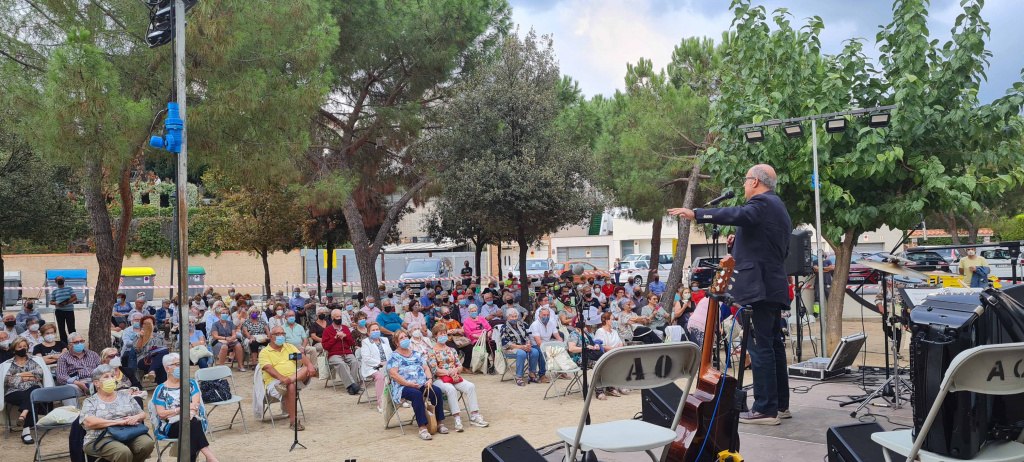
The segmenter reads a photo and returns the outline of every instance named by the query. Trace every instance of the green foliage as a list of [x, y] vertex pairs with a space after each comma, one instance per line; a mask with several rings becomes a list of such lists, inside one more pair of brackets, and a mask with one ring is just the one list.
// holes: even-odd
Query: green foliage
[[171, 242], [168, 236], [173, 231], [171, 218], [141, 218], [136, 220], [134, 231], [128, 241], [128, 252], [133, 253], [137, 253], [144, 258], [148, 258], [155, 255], [166, 256], [170, 255], [171, 251]]
[[999, 236], [1000, 240], [1019, 241], [1024, 240], [1024, 215], [1019, 215], [1014, 217], [1007, 227]]

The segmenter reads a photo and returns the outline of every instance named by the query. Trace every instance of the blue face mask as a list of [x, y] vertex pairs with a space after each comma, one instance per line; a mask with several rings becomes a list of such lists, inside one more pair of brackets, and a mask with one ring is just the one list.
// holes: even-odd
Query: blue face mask
[[358, 325], [361, 327], [365, 327], [367, 323], [367, 320], [363, 319], [365, 320], [360, 320], [358, 321]]
[[411, 344], [411, 340], [407, 338], [402, 340], [399, 343], [400, 347], [404, 349], [408, 349], [409, 348]]
[[281, 335], [277, 335], [279, 336], [276, 336], [275, 341], [276, 345], [281, 346], [285, 343], [285, 336]]
[[438, 340], [439, 343], [443, 344], [447, 342], [448, 341], [448, 337], [446, 336], [439, 336], [437, 340]]
[[372, 331], [370, 334], [370, 338], [374, 340], [378, 340], [381, 336], [381, 332], [379, 331]]
[[174, 378], [180, 378], [180, 367], [175, 367], [172, 374]]
[[548, 316], [542, 316], [541, 319], [542, 324], [546, 324], [550, 321], [550, 317]]
[[492, 305], [495, 303], [492, 301], [487, 301], [486, 304], [488, 305]]
[[288, 323], [290, 324], [294, 324], [295, 322], [295, 317], [293, 316], [291, 316], [287, 318]]
[[366, 305], [371, 309], [375, 307], [375, 303], [371, 302]]
[[476, 312], [470, 312], [469, 315], [470, 317], [475, 319], [478, 315], [478, 313]]
[[133, 328], [138, 329], [142, 328], [141, 327], [141, 324], [138, 322], [134, 322], [133, 324]]
[[85, 345], [83, 344], [76, 344], [73, 346], [73, 350], [77, 353], [82, 353], [85, 349]]
[[466, 306], [464, 305], [468, 305], [468, 300], [459, 300], [459, 305]]
[[221, 316], [220, 314], [220, 319], [223, 321], [229, 321], [230, 317], [228, 314], [222, 314]]
[[617, 328], [618, 326], [618, 321], [613, 321], [612, 326], [612, 328]]
[[354, 310], [354, 306], [352, 305], [347, 305], [346, 308], [347, 311], [352, 311]]

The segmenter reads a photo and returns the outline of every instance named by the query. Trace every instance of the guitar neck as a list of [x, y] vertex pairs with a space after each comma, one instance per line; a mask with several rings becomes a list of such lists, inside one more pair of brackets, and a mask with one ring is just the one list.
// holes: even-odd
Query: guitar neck
[[718, 317], [720, 309], [720, 305], [718, 301], [710, 297], [709, 302], [705, 325], [704, 326], [704, 336], [702, 348], [702, 356], [699, 374], [703, 375], [711, 368], [712, 362], [712, 352], [714, 345], [714, 336], [717, 331]]

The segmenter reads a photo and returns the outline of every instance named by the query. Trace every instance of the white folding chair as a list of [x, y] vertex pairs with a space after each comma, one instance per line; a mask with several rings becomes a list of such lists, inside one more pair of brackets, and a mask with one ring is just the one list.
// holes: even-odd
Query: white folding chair
[[395, 386], [389, 375], [385, 373], [386, 390], [383, 397], [384, 402], [383, 407], [383, 413], [385, 424], [385, 429], [395, 428], [391, 425], [391, 421], [397, 419], [399, 428], [404, 436], [404, 425], [413, 425], [415, 421], [415, 416], [404, 422], [399, 413], [402, 406], [392, 398], [390, 391], [391, 387]]
[[[493, 329], [495, 333], [494, 336], [496, 344], [495, 357], [495, 363], [500, 355], [505, 367], [500, 377], [499, 382], [501, 382], [513, 380], [513, 378], [505, 378], [510, 371], [512, 372], [512, 377], [515, 377], [514, 370], [516, 357], [513, 353], [511, 357], [503, 351], [501, 340], [501, 332], [504, 327], [504, 324], [497, 326]], [[510, 364], [510, 359], [512, 360]]]
[[[275, 415], [270, 406], [275, 403], [282, 403], [282, 408], [284, 407], [282, 401], [274, 397], [268, 393], [265, 386], [263, 386], [262, 373], [263, 364], [259, 364], [254, 372], [256, 377], [259, 377], [259, 383], [264, 395], [263, 406], [260, 420], [265, 422], [268, 413], [273, 427], [276, 428], [275, 418], [288, 417], [287, 413], [282, 410], [282, 413]], [[306, 418], [301, 399], [301, 393], [299, 393], [298, 400], [298, 410], [302, 415], [304, 421]]]
[[[941, 383], [940, 389], [915, 440], [911, 430], [878, 432], [871, 435], [872, 440], [882, 445], [885, 461], [891, 462], [890, 451], [906, 457], [907, 462], [934, 462], [960, 460], [921, 449], [927, 435], [937, 417], [947, 393], [963, 391], [995, 395], [1010, 395], [1024, 392], [1024, 381], [1015, 376], [1014, 367], [1024, 355], [1024, 343], [977, 346], [959, 353], [950, 364]], [[1024, 433], [1015, 441], [989, 441], [984, 444], [978, 454], [970, 460], [981, 462], [1024, 462]]]
[[206, 416], [208, 422], [212, 422], [211, 417], [212, 413], [217, 407], [235, 404], [237, 408], [229, 423], [215, 426], [208, 424], [209, 433], [220, 430], [231, 429], [236, 418], [241, 416], [245, 433], [248, 434], [247, 427], [241, 405], [242, 397], [233, 394], [237, 389], [234, 382], [232, 370], [226, 366], [216, 366], [197, 370], [195, 378], [200, 385], [204, 382], [225, 379], [229, 380], [232, 395], [230, 399], [224, 401], [209, 403], [205, 403], [209, 406]]
[[[371, 395], [368, 391], [368, 386], [373, 379], [368, 379], [364, 377], [361, 377], [361, 372], [359, 378], [362, 390], [357, 400], [357, 404], [362, 404], [367, 403], [371, 405], [377, 401], [375, 394]], [[356, 360], [361, 364], [362, 356], [362, 348], [356, 350], [355, 355]]]
[[[155, 406], [151, 399], [147, 403], [147, 414], [150, 420], [151, 425], [153, 429], [153, 437], [155, 444], [156, 451], [158, 454], [158, 462], [162, 461], [163, 452], [178, 442], [178, 438], [172, 438], [168, 437], [163, 439], [158, 439], [156, 435], [160, 422], [155, 409]], [[161, 450], [161, 440], [164, 444], [163, 448]]]
[[683, 390], [688, 394], [700, 365], [700, 349], [693, 343], [681, 342], [631, 346], [617, 348], [603, 355], [594, 368], [593, 375], [578, 426], [559, 428], [556, 433], [565, 443], [569, 461], [574, 461], [578, 451], [602, 450], [608, 452], [646, 452], [654, 462], [660, 462], [653, 449], [664, 448], [661, 460], [667, 455], [667, 446], [677, 438], [676, 431], [686, 400], [685, 394], [678, 404], [670, 428], [631, 419], [586, 425], [586, 416], [598, 388], [605, 387], [640, 389], [656, 388], [685, 377], [688, 383]]
[[[551, 370], [554, 363], [554, 359], [547, 356], [548, 347], [558, 347], [567, 348], [567, 343], [558, 341], [543, 342], [540, 348], [545, 357], [550, 384], [544, 395], [544, 399], [553, 398], [559, 398], [575, 392], [582, 392], [581, 377], [582, 370], [577, 365], [573, 369], [563, 370]], [[571, 375], [573, 376], [568, 380], [568, 384], [562, 393], [559, 391], [557, 385], [559, 378], [562, 374]], [[551, 390], [554, 390], [554, 395], [549, 396]], [[574, 386], [579, 387], [574, 390]]]

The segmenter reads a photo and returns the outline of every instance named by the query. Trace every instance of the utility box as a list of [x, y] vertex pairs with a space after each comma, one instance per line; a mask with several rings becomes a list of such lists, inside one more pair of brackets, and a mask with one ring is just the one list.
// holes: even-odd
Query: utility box
[[88, 284], [86, 269], [51, 269], [46, 271], [46, 280], [44, 285], [47, 289], [45, 291], [45, 301], [42, 303], [48, 308], [53, 308], [49, 304], [51, 288], [56, 288], [56, 284], [55, 279], [59, 276], [64, 278], [65, 286], [73, 288], [79, 302], [89, 305], [89, 292], [86, 288]]
[[20, 271], [4, 271], [3, 275], [4, 277], [3, 286], [5, 287], [2, 301], [4, 306], [11, 306], [16, 304], [17, 300], [22, 298], [22, 289], [7, 289], [7, 287], [22, 287], [22, 279]]
[[122, 291], [127, 295], [129, 301], [133, 301], [139, 292], [142, 292], [145, 296], [148, 303], [154, 301], [154, 289], [150, 288], [155, 285], [155, 278], [156, 274], [154, 269], [150, 267], [122, 267], [120, 286], [124, 287], [129, 286], [148, 286], [148, 289], [126, 289]]
[[206, 272], [203, 266], [188, 266], [188, 283], [189, 287], [188, 292], [188, 296], [191, 297], [197, 294], [202, 294], [204, 287], [192, 287], [195, 286], [205, 286], [205, 280]]

